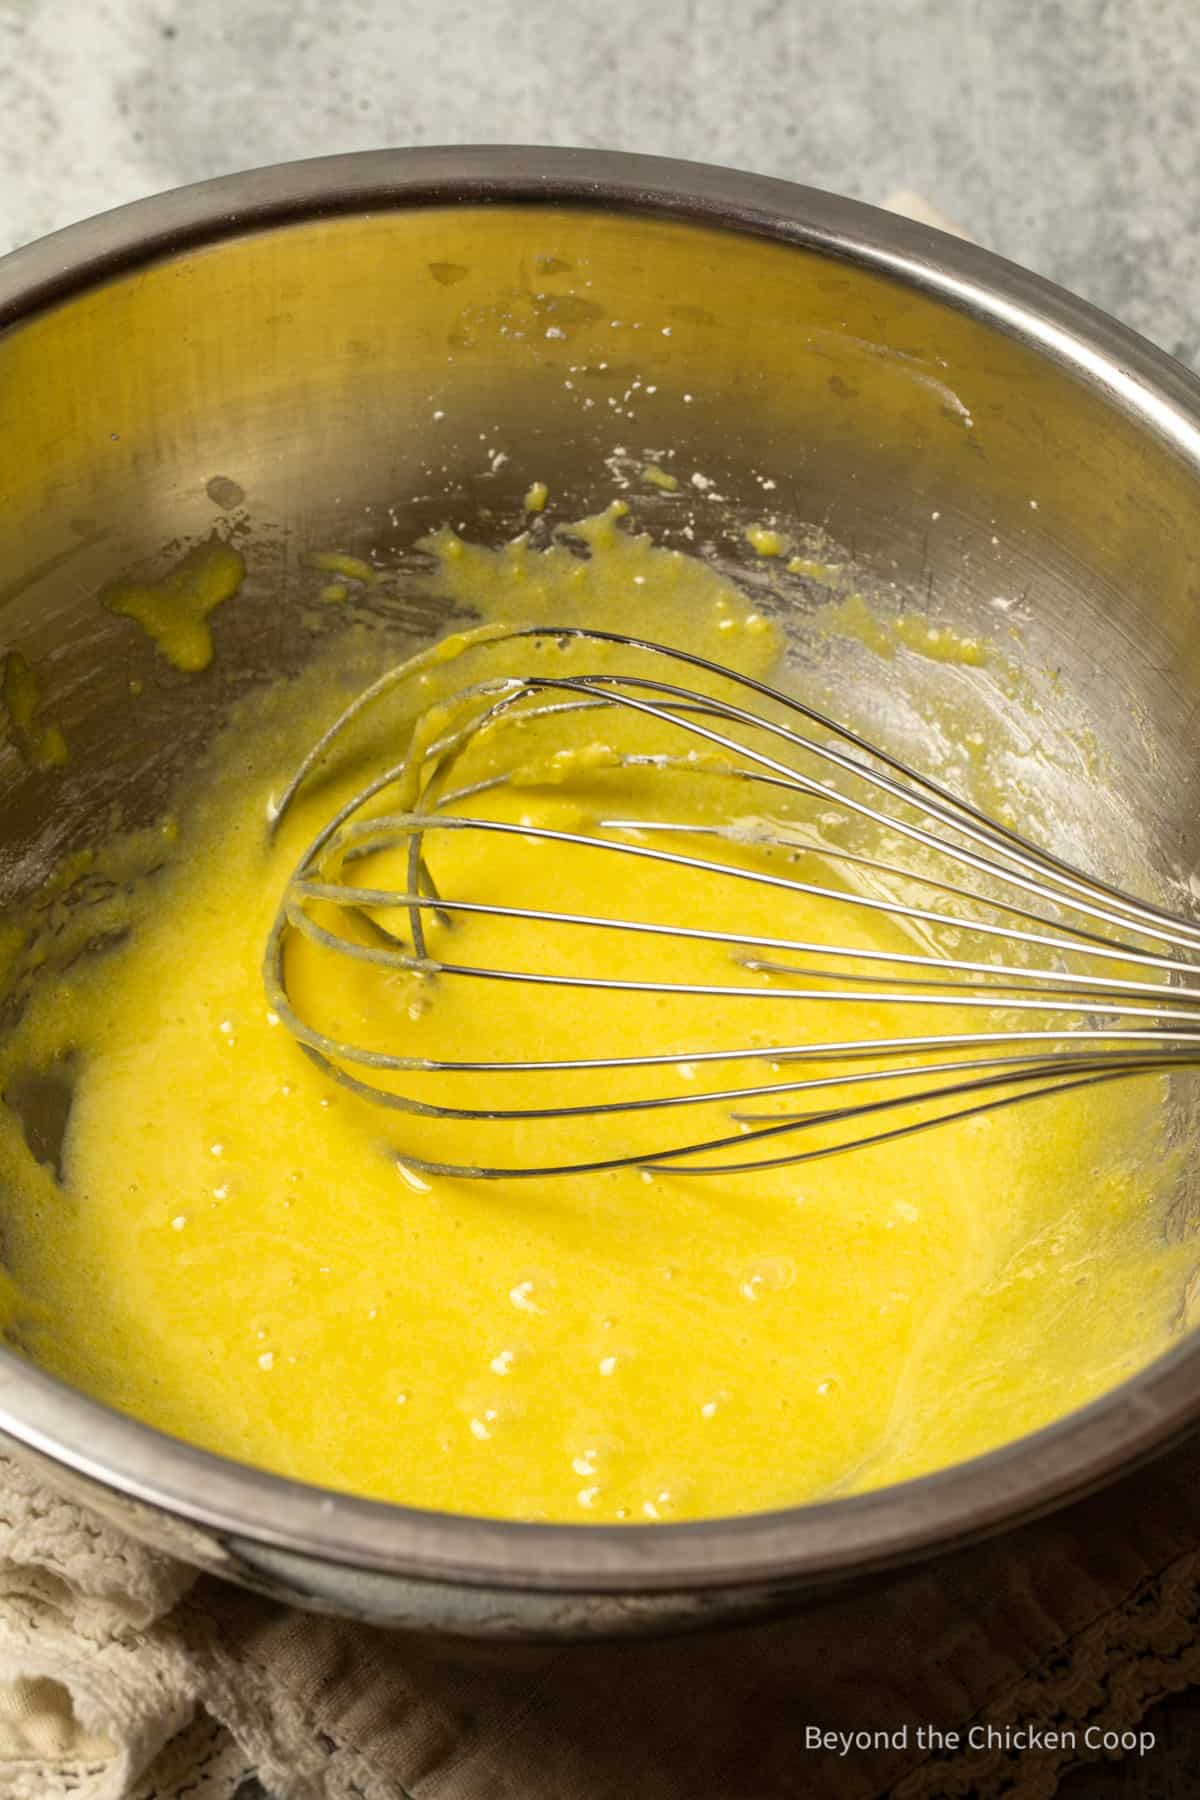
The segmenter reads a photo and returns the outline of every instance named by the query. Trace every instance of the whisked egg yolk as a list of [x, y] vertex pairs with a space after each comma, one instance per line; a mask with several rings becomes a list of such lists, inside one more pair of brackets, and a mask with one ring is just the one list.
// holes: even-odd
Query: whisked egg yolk
[[[510, 1518], [647, 1523], [777, 1507], [897, 1480], [990, 1448], [1087, 1400], [1147, 1360], [1167, 1340], [1183, 1279], [1183, 1252], [1165, 1243], [1153, 1164], [1161, 1096], [1153, 1079], [1039, 1101], [842, 1157], [727, 1176], [634, 1166], [568, 1177], [477, 1181], [426, 1172], [429, 1161], [591, 1161], [738, 1127], [728, 1105], [611, 1117], [452, 1123], [360, 1099], [305, 1056], [266, 999], [262, 951], [290, 871], [323, 822], [362, 781], [377, 742], [308, 783], [270, 839], [267, 805], [356, 680], [395, 660], [395, 646], [351, 629], [299, 680], [244, 702], [179, 806], [179, 835], [164, 866], [95, 909], [127, 929], [120, 943], [52, 970], [2, 1050], [6, 1084], [20, 1067], [59, 1071], [73, 1093], [59, 1167], [39, 1164], [11, 1107], [0, 1124], [14, 1332], [27, 1353], [74, 1385], [182, 1439], [304, 1480], [418, 1506]], [[716, 941], [617, 935], [481, 915], [427, 924], [434, 963], [631, 975], [704, 987], [759, 982], [762, 998], [645, 995], [371, 969], [296, 937], [288, 946], [289, 993], [298, 1010], [334, 1036], [416, 1056], [575, 1058], [756, 1043], [766, 1053], [750, 1074], [726, 1066], [721, 1080], [786, 1081], [770, 1050], [887, 1030], [886, 1006], [807, 1002], [802, 1018]], [[764, 677], [779, 659], [776, 631], [702, 562], [659, 549], [608, 514], [574, 529], [587, 548], [480, 550], [444, 533], [432, 542], [441, 592], [484, 616], [632, 627]], [[597, 896], [627, 916], [887, 948], [901, 940], [886, 918], [747, 881], [702, 878], [679, 866], [529, 841], [520, 834], [451, 834], [430, 849], [445, 889], [558, 911], [594, 910]], [[725, 783], [641, 777], [620, 767], [586, 718], [554, 744], [531, 741], [526, 774], [475, 803], [481, 817], [567, 829], [617, 801], [711, 822], [731, 805]], [[547, 1075], [394, 1077], [395, 1090], [468, 1109], [544, 1105]], [[592, 1106], [628, 1091], [611, 1071], [556, 1078], [553, 1102]], [[648, 1072], [641, 1091], [671, 1096], [714, 1077], [686, 1061]], [[747, 867], [804, 869], [749, 840], [738, 853]], [[373, 874], [404, 886], [400, 851]], [[535, 653], [569, 671], [574, 650]]]

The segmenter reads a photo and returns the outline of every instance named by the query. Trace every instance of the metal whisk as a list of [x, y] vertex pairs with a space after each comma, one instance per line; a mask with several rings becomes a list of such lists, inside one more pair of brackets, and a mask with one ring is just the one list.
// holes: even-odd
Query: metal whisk
[[[700, 656], [615, 632], [572, 628], [485, 626], [397, 665], [355, 699], [309, 753], [272, 809], [271, 831], [350, 739], [355, 721], [398, 688], [478, 653], [591, 645], [644, 671], [549, 672], [544, 668], [473, 681], [417, 715], [400, 753], [336, 807], [294, 867], [269, 938], [264, 968], [269, 1003], [317, 1065], [341, 1085], [392, 1110], [452, 1122], [457, 1134], [557, 1120], [684, 1113], [693, 1106], [719, 1107], [726, 1130], [582, 1160], [452, 1163], [398, 1150], [410, 1169], [482, 1178], [556, 1175], [630, 1166], [695, 1174], [747, 1172], [824, 1157], [1053, 1094], [1200, 1062], [1200, 926], [1121, 891], [1033, 844], [884, 750], [794, 697]], [[636, 1055], [551, 1057], [491, 1058], [470, 1042], [446, 1059], [340, 1041], [303, 1016], [289, 987], [289, 947], [296, 934], [323, 953], [433, 985], [472, 981], [575, 992], [755, 1000], [783, 1007], [789, 1042], [668, 1047], [652, 1040]], [[530, 725], [552, 735], [576, 714], [594, 713], [616, 736], [651, 732], [653, 746], [613, 750], [609, 774], [731, 784], [728, 791], [790, 816], [738, 813], [595, 817], [584, 831], [471, 814], [481, 796], [522, 781], [520, 751]], [[902, 928], [901, 948], [749, 934], [696, 917], [673, 922], [624, 916], [618, 899], [644, 861], [704, 875], [767, 885], [792, 902], [834, 902]], [[534, 930], [550, 928], [719, 945], [729, 950], [729, 985], [586, 974], [568, 966], [504, 968], [454, 960], [454, 928], [474, 915], [500, 915]], [[449, 834], [471, 833], [482, 857], [499, 838], [528, 847], [530, 901], [537, 897], [539, 858], [570, 845], [604, 855], [611, 879], [595, 883], [595, 911], [557, 910], [438, 890], [429, 848]], [[812, 1042], [804, 1030], [805, 1007], [833, 1002], [919, 1008], [911, 1033]], [[679, 1092], [656, 1090], [653, 1071], [717, 1071], [747, 1065], [759, 1078]], [[620, 1098], [576, 1102], [569, 1085], [601, 1071], [633, 1084]], [[400, 851], [402, 883], [355, 882], [355, 865]], [[541, 1079], [535, 1107], [494, 1104], [508, 1075]], [[487, 1094], [483, 1107], [451, 1104], [456, 1080]], [[456, 785], [456, 774], [486, 745], [488, 770]], [[840, 843], [821, 824], [832, 806], [850, 841]], [[815, 880], [780, 860], [819, 857]]]

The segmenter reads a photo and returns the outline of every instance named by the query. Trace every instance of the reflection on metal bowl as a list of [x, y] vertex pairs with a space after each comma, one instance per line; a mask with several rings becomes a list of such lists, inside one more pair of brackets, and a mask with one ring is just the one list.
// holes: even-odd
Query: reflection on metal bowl
[[[852, 558], [864, 581], [911, 595], [956, 630], [995, 629], [998, 607], [1022, 605], [1023, 657], [1061, 675], [1062, 729], [1092, 729], [1111, 773], [1086, 824], [1088, 861], [1106, 876], [1169, 888], [1200, 851], [1198, 764], [1191, 743], [1200, 688], [1200, 385], [1177, 365], [1082, 303], [971, 245], [853, 203], [774, 181], [688, 164], [593, 152], [471, 149], [370, 154], [266, 170], [167, 195], [78, 226], [0, 262], [0, 549], [6, 642], [43, 675], [45, 702], [72, 744], [70, 764], [11, 753], [0, 803], [0, 901], [30, 900], [51, 865], [89, 840], [118, 800], [127, 823], [150, 818], [238, 692], [301, 664], [307, 649], [298, 556], [333, 540], [361, 555], [392, 552], [447, 518], [497, 536], [517, 521], [531, 474], [552, 470], [563, 507], [585, 512], [628, 457], [667, 443], [699, 478], [689, 493], [690, 543], [751, 566], [740, 528], [764, 512], [763, 470], [771, 470], [771, 510], [791, 532], [817, 531]], [[1182, 1438], [1200, 1419], [1200, 1341], [1194, 1334], [1086, 1410], [988, 1456], [894, 1488], [766, 1516], [620, 1529], [494, 1523], [373, 1503], [300, 1485], [179, 1444], [70, 1391], [10, 1351], [0, 1355], [0, 1425], [58, 1485], [160, 1548], [300, 1603], [388, 1623], [501, 1635], [616, 1635], [750, 1616], [993, 1532], [1090, 1490]], [[203, 680], [167, 676], [134, 714], [127, 700], [141, 646], [95, 599], [103, 585], [204, 537], [217, 519], [235, 519], [249, 571], [239, 604], [221, 622], [223, 653]], [[395, 627], [417, 641], [443, 620], [409, 602]], [[1181, 1232], [1200, 1224], [1187, 1191], [1175, 1207]]]

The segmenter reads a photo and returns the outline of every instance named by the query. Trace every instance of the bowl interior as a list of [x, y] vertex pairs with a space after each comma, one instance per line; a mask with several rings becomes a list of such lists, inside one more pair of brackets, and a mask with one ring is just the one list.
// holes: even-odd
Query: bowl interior
[[[1099, 872], [1168, 883], [1193, 863], [1200, 831], [1188, 730], [1200, 690], [1200, 645], [1190, 624], [1199, 593], [1200, 489], [1193, 471], [1106, 396], [1031, 347], [898, 281], [822, 252], [689, 223], [565, 208], [453, 206], [322, 219], [252, 232], [164, 258], [59, 302], [0, 337], [0, 558], [5, 646], [25, 653], [76, 753], [61, 774], [32, 775], [9, 747], [0, 815], [6, 889], [73, 844], [114, 798], [133, 810], [159, 805], [169, 769], [212, 724], [233, 691], [307, 655], [305, 551], [329, 546], [391, 560], [446, 518], [492, 540], [519, 529], [528, 483], [548, 479], [560, 518], [580, 513], [634, 483], [637, 517], [663, 538], [762, 574], [741, 529], [765, 517], [851, 566], [861, 587], [1007, 645], [1033, 683], [1052, 674], [1052, 702], [1038, 724], [1050, 764], [1071, 765], [1071, 740], [1092, 731], [1106, 778], [1067, 807]], [[214, 529], [235, 534], [250, 567], [245, 592], [220, 616], [216, 663], [201, 677], [175, 676], [134, 626], [101, 610], [96, 592], [117, 574], [155, 574]], [[830, 596], [800, 579], [775, 588], [802, 653], [803, 616]], [[680, 477], [679, 496], [638, 487], [636, 469], [657, 455]], [[389, 622], [419, 635], [433, 624], [410, 595]], [[145, 681], [144, 705], [129, 707], [129, 679]]]

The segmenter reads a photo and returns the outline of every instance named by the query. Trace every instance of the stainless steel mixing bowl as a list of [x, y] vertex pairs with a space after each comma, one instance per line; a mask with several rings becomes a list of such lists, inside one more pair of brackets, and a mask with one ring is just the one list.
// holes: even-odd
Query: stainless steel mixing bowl
[[[314, 545], [390, 555], [446, 517], [496, 537], [515, 528], [528, 481], [550, 479], [561, 509], [594, 505], [633, 458], [671, 447], [690, 498], [685, 511], [660, 503], [659, 529], [736, 561], [734, 521], [772, 512], [788, 527], [819, 526], [865, 573], [965, 629], [1004, 627], [996, 602], [1021, 620], [1019, 658], [1060, 696], [1042, 727], [1092, 729], [1114, 775], [1082, 832], [1100, 869], [1159, 887], [1189, 870], [1199, 853], [1200, 384], [1174, 362], [1082, 303], [980, 249], [866, 207], [775, 181], [655, 159], [572, 151], [458, 149], [360, 155], [266, 170], [156, 198], [69, 229], [0, 263], [0, 565], [5, 643], [33, 664], [73, 749], [66, 769], [37, 771], [6, 750], [0, 806], [0, 899], [28, 900], [56, 860], [103, 828], [116, 801], [126, 820], [152, 817], [233, 696], [307, 654], [301, 552]], [[390, 1622], [501, 1634], [630, 1632], [748, 1614], [957, 1545], [1079, 1496], [1176, 1441], [1200, 1420], [1200, 1335], [1182, 1328], [1175, 1349], [1093, 1405], [995, 1453], [911, 1483], [825, 1504], [709, 1523], [616, 1529], [495, 1523], [361, 1501], [293, 1483], [184, 1446], [65, 1388], [11, 1351], [0, 1352], [0, 1426], [54, 1481], [151, 1543], [234, 1578], [311, 1605]], [[244, 594], [217, 617], [218, 659], [202, 677], [170, 671], [132, 624], [100, 609], [96, 591], [114, 574], [164, 563], [219, 522], [237, 533], [251, 569]], [[385, 621], [400, 636], [437, 623], [409, 600]], [[1196, 1210], [1183, 1192], [1172, 1228], [1194, 1230]]]

